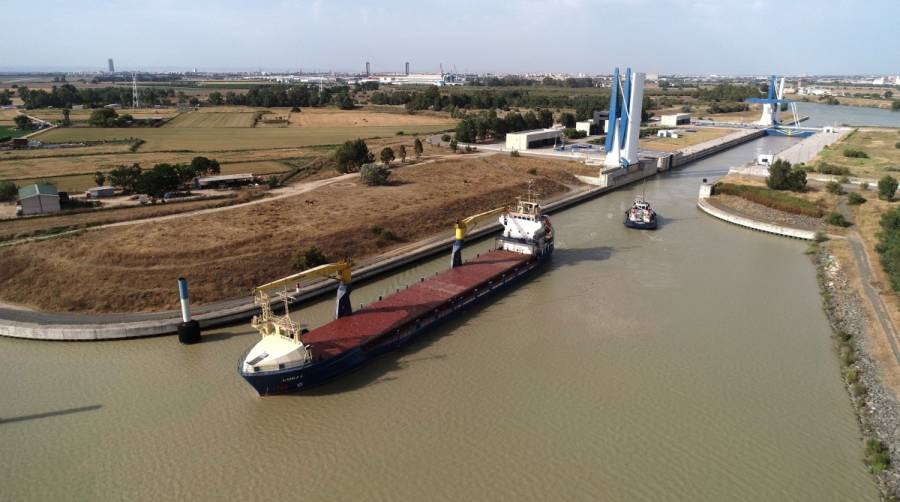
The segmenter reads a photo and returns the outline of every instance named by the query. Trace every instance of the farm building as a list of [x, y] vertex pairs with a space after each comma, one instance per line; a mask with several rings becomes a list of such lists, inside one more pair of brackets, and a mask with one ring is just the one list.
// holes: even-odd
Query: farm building
[[524, 150], [557, 144], [561, 136], [561, 130], [557, 129], [536, 129], [534, 130], [523, 131], [506, 134], [506, 150]]
[[661, 120], [661, 125], [666, 126], [675, 127], [679, 125], [690, 125], [691, 121], [691, 115], [688, 113], [676, 113], [678, 114], [662, 115]]
[[248, 185], [255, 182], [255, 176], [251, 173], [245, 173], [241, 174], [235, 174], [208, 176], [196, 178], [195, 185], [198, 188], [215, 188], [232, 187]]
[[115, 188], [111, 186], [99, 186], [90, 188], [85, 192], [85, 196], [89, 198], [95, 198], [110, 197], [115, 196]]
[[661, 130], [657, 131], [657, 135], [658, 137], [667, 138], [675, 138], [675, 139], [679, 138], [679, 134], [678, 134], [677, 130], [671, 129], [664, 129], [666, 130]]
[[602, 133], [602, 126], [596, 123], [594, 119], [588, 119], [590, 120], [576, 122], [576, 127], [574, 128], [578, 131], [584, 131], [587, 136], [596, 135]]
[[22, 215], [32, 215], [53, 213], [60, 211], [60, 197], [58, 191], [52, 185], [44, 184], [34, 184], [20, 188], [18, 194], [19, 204]]

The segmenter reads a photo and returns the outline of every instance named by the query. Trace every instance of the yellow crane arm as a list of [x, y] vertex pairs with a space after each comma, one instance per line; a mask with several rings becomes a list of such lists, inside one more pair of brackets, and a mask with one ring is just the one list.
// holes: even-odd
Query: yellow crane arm
[[351, 269], [352, 264], [348, 261], [340, 261], [315, 267], [259, 286], [254, 289], [255, 293], [296, 283], [298, 280], [309, 277], [329, 277], [337, 279], [343, 284], [350, 284], [352, 278]]
[[507, 211], [507, 207], [500, 207], [502, 208], [497, 208], [458, 220], [455, 225], [455, 238], [458, 240], [462, 240], [468, 231], [475, 227], [479, 222], [501, 214]]

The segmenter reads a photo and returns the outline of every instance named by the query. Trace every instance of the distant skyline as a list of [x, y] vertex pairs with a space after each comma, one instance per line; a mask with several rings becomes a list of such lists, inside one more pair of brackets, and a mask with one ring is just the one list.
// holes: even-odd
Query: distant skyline
[[2, 8], [9, 21], [4, 27], [5, 39], [21, 41], [3, 53], [0, 71], [106, 71], [108, 57], [114, 59], [117, 70], [281, 71], [312, 70], [361, 71], [369, 60], [374, 72], [401, 71], [408, 60], [413, 72], [437, 71], [439, 67], [474, 73], [609, 73], [614, 66], [629, 66], [648, 73], [753, 75], [758, 74], [900, 74], [900, 0], [837, 1], [713, 0], [516, 0], [492, 3], [469, 0], [435, 3], [426, 1], [312, 0], [198, 0], [190, 2], [165, 0], [141, 4], [117, 0], [73, 2], [44, 0], [39, 10], [27, 2], [10, 2]]

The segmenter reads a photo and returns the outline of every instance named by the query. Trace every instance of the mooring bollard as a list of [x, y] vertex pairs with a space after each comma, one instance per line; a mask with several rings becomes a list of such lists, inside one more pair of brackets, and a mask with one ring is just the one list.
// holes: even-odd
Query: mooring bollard
[[179, 341], [184, 344], [191, 344], [199, 342], [201, 338], [201, 332], [199, 324], [196, 320], [192, 320], [189, 305], [189, 299], [186, 279], [182, 277], [178, 279], [178, 283], [182, 317], [183, 322], [179, 324], [177, 329]]

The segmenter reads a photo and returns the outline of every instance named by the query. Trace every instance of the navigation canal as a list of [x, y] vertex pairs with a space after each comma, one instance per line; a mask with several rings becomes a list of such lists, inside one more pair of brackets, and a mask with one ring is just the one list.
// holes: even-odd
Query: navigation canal
[[[306, 395], [260, 399], [235, 371], [239, 355], [258, 338], [243, 326], [206, 333], [205, 343], [184, 347], [171, 337], [100, 343], [55, 343], [0, 339], [0, 449], [0, 487], [8, 500], [192, 499], [347, 500], [878, 500], [876, 487], [864, 468], [857, 424], [841, 380], [805, 243], [748, 231], [705, 216], [694, 207], [700, 180], [788, 144], [789, 138], [763, 138], [646, 182], [646, 195], [663, 217], [660, 230], [651, 233], [624, 229], [621, 216], [640, 185], [629, 187], [553, 216], [559, 246], [548, 269], [508, 294], [442, 327], [402, 352], [384, 357], [339, 381]], [[447, 266], [449, 255], [355, 289], [354, 303], [367, 302]], [[328, 320], [333, 308], [330, 298], [303, 309], [298, 318], [314, 327]], [[469, 254], [488, 248], [484, 241], [468, 248]]]

